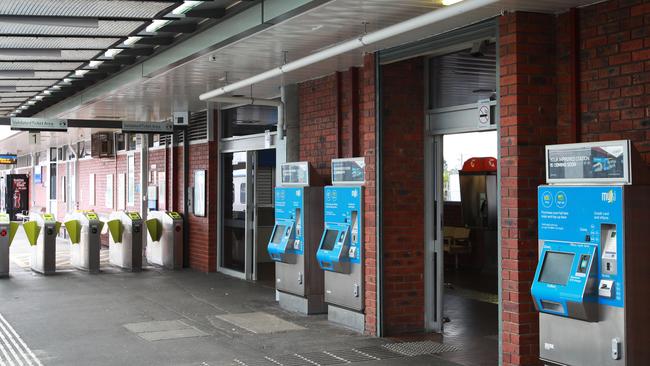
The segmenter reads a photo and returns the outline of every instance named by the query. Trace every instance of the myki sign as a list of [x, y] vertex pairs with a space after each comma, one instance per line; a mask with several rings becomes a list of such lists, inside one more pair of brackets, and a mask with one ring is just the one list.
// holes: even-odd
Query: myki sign
[[22, 130], [45, 131], [67, 131], [68, 125], [68, 120], [64, 119], [31, 118], [19, 117], [12, 117], [10, 120], [10, 126], [12, 130]]

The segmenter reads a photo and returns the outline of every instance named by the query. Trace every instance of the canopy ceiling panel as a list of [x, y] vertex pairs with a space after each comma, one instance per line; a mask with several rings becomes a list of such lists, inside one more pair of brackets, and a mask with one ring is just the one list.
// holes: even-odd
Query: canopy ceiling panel
[[[14, 86], [21, 87], [19, 86], [30, 87], [42, 87], [38, 90], [43, 90], [43, 87], [48, 87], [58, 82], [57, 80], [32, 80], [28, 79], [22, 80], [6, 80], [0, 79], [0, 86]], [[18, 90], [22, 90], [19, 87]]]
[[0, 62], [0, 70], [23, 70], [27, 69], [37, 71], [65, 70], [74, 70], [80, 67], [85, 63], [81, 62], [36, 62], [32, 63], [18, 62]]
[[60, 79], [65, 77], [71, 72], [67, 71], [35, 71], [33, 76], [26, 77], [24, 76], [11, 76], [11, 74], [6, 75], [2, 75], [0, 70], [0, 79], [24, 79], [28, 80], [29, 79]]
[[0, 36], [0, 48], [6, 48], [55, 49], [63, 49], [67, 48], [82, 49], [105, 49], [110, 47], [121, 39], [119, 38], [86, 38], [64, 37], [28, 37]]
[[11, 15], [28, 15], [33, 16], [37, 15], [52, 16], [124, 18], [149, 18], [153, 17], [158, 13], [172, 5], [170, 2], [144, 1], [107, 1], [71, 0], [31, 0], [29, 1], [0, 1], [0, 14]]
[[129, 21], [121, 20], [117, 21], [109, 20], [98, 20], [98, 28], [71, 27], [67, 26], [55, 25], [18, 24], [8, 23], [0, 23], [0, 34], [10, 35], [24, 35], [75, 36], [118, 36], [122, 37], [127, 36], [145, 24], [145, 21]]
[[[103, 52], [104, 51], [90, 50], [61, 50], [61, 60], [70, 61], [86, 61], [91, 59]], [[0, 61], [15, 61], [20, 60], [29, 61], [38, 60], [55, 61], [51, 56], [43, 55], [0, 55]]]

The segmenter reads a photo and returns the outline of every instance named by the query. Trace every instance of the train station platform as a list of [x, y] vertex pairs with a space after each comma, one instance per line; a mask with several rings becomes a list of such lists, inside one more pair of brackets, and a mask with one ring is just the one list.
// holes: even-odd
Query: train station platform
[[65, 264], [66, 246], [60, 242], [57, 258], [61, 271], [51, 276], [38, 275], [20, 265], [29, 249], [25, 239], [18, 237], [13, 246], [11, 278], [0, 280], [0, 362], [9, 365], [249, 365], [333, 365], [337, 364], [374, 365], [457, 365], [443, 358], [461, 349], [429, 340], [401, 341], [363, 336], [352, 331], [329, 324], [325, 316], [305, 317], [284, 311], [277, 306], [274, 289], [261, 284], [234, 279], [217, 273], [206, 274], [190, 270], [173, 272], [150, 267], [140, 273], [122, 272], [103, 263], [102, 273], [93, 275], [75, 270]]

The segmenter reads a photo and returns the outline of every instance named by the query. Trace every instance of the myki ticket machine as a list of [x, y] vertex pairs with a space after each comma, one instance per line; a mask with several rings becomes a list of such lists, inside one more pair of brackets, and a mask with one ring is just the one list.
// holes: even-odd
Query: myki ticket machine
[[162, 267], [168, 269], [182, 269], [183, 263], [183, 218], [179, 213], [171, 211], [150, 211], [146, 223], [149, 235], [146, 250], [146, 254], [148, 262]]
[[650, 333], [646, 328], [650, 322], [648, 299], [650, 292], [650, 244], [650, 189], [647, 168], [628, 141], [605, 142], [548, 146], [546, 150], [546, 173], [548, 185], [538, 188], [539, 261], [531, 290], [536, 308], [540, 313], [540, 358], [547, 365], [590, 366], [595, 365], [646, 365], [650, 356]]
[[363, 158], [333, 159], [332, 164], [332, 186], [325, 187], [324, 194], [324, 227], [317, 255], [317, 259], [320, 266], [325, 272], [325, 301], [328, 305], [328, 317], [330, 321], [345, 325], [361, 332], [364, 330], [364, 317], [362, 313], [364, 306], [363, 245], [363, 185], [365, 181], [365, 163]]
[[30, 221], [22, 224], [29, 242], [32, 247], [32, 251], [30, 261], [32, 271], [45, 275], [54, 274], [56, 270], [56, 239], [62, 223], [56, 221], [55, 215], [48, 213], [41, 214], [39, 213], [30, 213]]
[[101, 241], [100, 237], [102, 228], [104, 224], [95, 212], [91, 211], [79, 211], [66, 215], [64, 222], [71, 244], [70, 254], [71, 263], [75, 268], [97, 274], [100, 270], [100, 257]]
[[109, 233], [109, 260], [112, 265], [135, 272], [142, 271], [143, 248], [142, 244], [143, 236], [143, 222], [142, 218], [138, 212], [117, 211], [110, 214], [107, 224]]
[[275, 225], [267, 249], [270, 256], [276, 263], [276, 285], [280, 307], [305, 314], [316, 314], [323, 313], [327, 310], [324, 302], [323, 291], [324, 276], [317, 263], [316, 257], [323, 221], [323, 187], [310, 187], [310, 166], [308, 162], [298, 162], [296, 163], [286, 163], [281, 166], [281, 182], [282, 186], [275, 189]]

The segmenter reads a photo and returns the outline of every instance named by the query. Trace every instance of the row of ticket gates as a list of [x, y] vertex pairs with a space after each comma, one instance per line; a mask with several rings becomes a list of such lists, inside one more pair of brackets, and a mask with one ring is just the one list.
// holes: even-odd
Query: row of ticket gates
[[364, 318], [362, 312], [364, 307], [363, 238], [363, 187], [365, 175], [363, 158], [349, 159], [336, 159], [332, 161], [332, 186], [323, 187], [310, 179], [310, 165], [306, 162], [286, 163], [281, 166], [281, 185], [275, 189], [275, 225], [268, 244], [268, 253], [276, 263], [276, 294], [281, 308], [305, 314], [319, 314], [327, 312], [330, 320], [360, 331], [364, 329]]
[[63, 225], [71, 244], [70, 261], [75, 268], [93, 273], [100, 272], [100, 263], [101, 235], [106, 226], [109, 236], [109, 260], [111, 265], [127, 270], [137, 272], [143, 269], [143, 229], [147, 230], [146, 256], [148, 263], [168, 269], [181, 269], [183, 262], [183, 218], [179, 213], [168, 211], [150, 211], [145, 222], [138, 212], [117, 211], [112, 213], [107, 220], [102, 220], [94, 211], [78, 211], [65, 216], [63, 222], [57, 221], [54, 215], [47, 213], [31, 213], [27, 223], [11, 222], [8, 214], [0, 214], [0, 277], [8, 277], [10, 268], [10, 247], [17, 232], [22, 227], [31, 247], [30, 266], [33, 271], [47, 276], [56, 272], [56, 240]]

